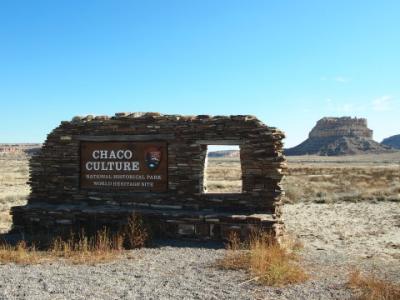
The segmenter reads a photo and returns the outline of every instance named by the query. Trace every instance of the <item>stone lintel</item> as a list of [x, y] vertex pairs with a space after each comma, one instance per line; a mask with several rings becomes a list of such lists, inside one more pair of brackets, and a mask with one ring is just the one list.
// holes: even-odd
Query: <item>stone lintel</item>
[[195, 142], [196, 144], [205, 145], [241, 145], [245, 143], [245, 141], [240, 139], [234, 140], [230, 140], [226, 139], [228, 140], [198, 140]]
[[142, 141], [146, 141], [167, 140], [171, 140], [175, 139], [175, 135], [173, 134], [151, 134], [147, 135], [101, 135], [103, 136], [97, 135], [81, 135], [73, 137], [77, 140], [86, 141]]

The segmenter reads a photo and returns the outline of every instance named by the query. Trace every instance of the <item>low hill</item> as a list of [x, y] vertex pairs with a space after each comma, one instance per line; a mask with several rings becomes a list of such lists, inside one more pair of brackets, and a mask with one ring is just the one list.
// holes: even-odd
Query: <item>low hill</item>
[[396, 149], [400, 149], [400, 133], [399, 135], [395, 135], [384, 139], [381, 143], [382, 145], [389, 146]]
[[208, 153], [208, 157], [220, 158], [221, 157], [239, 157], [240, 155], [240, 151], [238, 150], [221, 150], [217, 151], [212, 151]]

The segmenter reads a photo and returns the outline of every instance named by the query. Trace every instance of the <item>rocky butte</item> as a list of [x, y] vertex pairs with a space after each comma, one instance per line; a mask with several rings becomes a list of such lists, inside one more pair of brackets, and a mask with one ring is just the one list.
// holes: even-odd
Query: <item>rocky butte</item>
[[348, 155], [372, 153], [381, 153], [391, 151], [391, 148], [385, 145], [382, 145], [373, 140], [373, 131], [367, 127], [367, 120], [363, 118], [339, 117], [341, 118], [330, 117], [326, 117], [319, 120], [316, 125], [311, 131], [307, 140], [295, 147], [284, 150], [286, 155], [318, 155], [327, 156]]

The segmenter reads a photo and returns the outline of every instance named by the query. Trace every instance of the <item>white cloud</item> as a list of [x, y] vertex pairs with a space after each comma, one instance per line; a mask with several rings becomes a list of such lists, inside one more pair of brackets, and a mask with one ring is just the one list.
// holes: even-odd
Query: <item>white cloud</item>
[[335, 81], [341, 83], [347, 83], [351, 81], [351, 79], [343, 76], [337, 76], [332, 79]]
[[373, 100], [372, 103], [372, 109], [375, 111], [388, 111], [390, 108], [392, 103], [393, 97], [388, 95], [384, 95]]

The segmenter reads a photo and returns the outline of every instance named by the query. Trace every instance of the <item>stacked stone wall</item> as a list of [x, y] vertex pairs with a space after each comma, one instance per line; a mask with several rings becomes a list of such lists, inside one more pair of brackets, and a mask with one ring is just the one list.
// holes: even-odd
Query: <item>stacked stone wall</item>
[[[186, 234], [180, 225], [193, 226], [193, 235], [205, 237], [221, 237], [231, 229], [239, 230], [241, 234], [246, 234], [252, 226], [259, 225], [273, 229], [276, 234], [280, 236], [283, 226], [281, 219], [281, 209], [283, 192], [280, 182], [286, 168], [285, 158], [282, 153], [282, 140], [285, 136], [280, 130], [265, 125], [253, 116], [197, 116], [163, 115], [156, 113], [118, 113], [114, 117], [100, 116], [75, 117], [69, 122], [64, 122], [50, 133], [39, 154], [32, 158], [30, 164], [30, 177], [31, 193], [26, 206], [12, 208], [14, 230], [44, 229], [51, 233], [77, 227], [121, 225], [132, 212], [139, 213], [153, 222], [163, 231], [172, 235]], [[94, 190], [80, 188], [80, 144], [84, 141], [153, 141], [162, 141], [168, 144], [168, 191], [162, 193]], [[226, 194], [208, 194], [203, 191], [204, 168], [208, 144], [232, 144], [239, 145], [242, 171], [242, 193]]]

